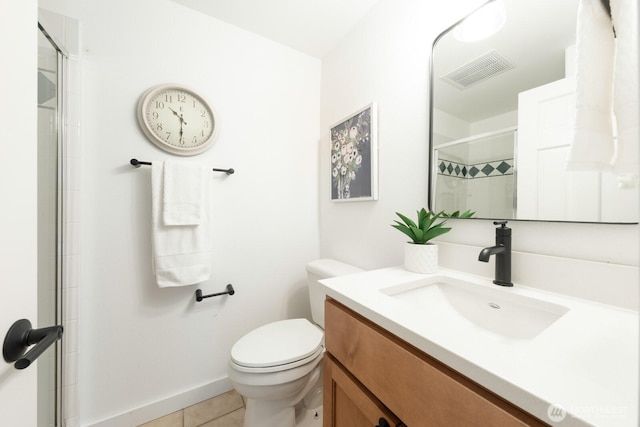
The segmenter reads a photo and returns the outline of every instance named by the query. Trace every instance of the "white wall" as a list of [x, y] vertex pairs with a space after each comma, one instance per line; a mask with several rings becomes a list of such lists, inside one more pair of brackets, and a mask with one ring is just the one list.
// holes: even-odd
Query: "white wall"
[[[442, 31], [482, 2], [473, 0], [448, 4], [415, 0], [382, 0], [333, 52], [324, 58], [322, 67], [322, 166], [320, 170], [321, 255], [341, 259], [368, 269], [401, 264], [405, 237], [389, 226], [398, 210], [409, 215], [427, 204], [428, 84], [429, 75], [428, 60], [433, 39]], [[638, 302], [638, 251], [638, 226], [512, 222], [514, 250], [531, 257], [542, 254], [546, 263], [536, 264], [543, 269], [552, 264], [556, 257], [593, 261], [589, 267], [604, 272], [615, 263], [624, 271], [625, 289], [616, 288], [620, 281], [601, 280], [606, 274], [592, 274], [599, 282], [570, 281], [572, 269], [550, 278], [544, 275], [544, 286], [549, 284], [584, 297], [588, 287], [596, 299]], [[329, 191], [328, 126], [337, 120], [370, 101], [377, 101], [379, 110], [380, 182], [380, 197], [377, 202], [330, 203]], [[477, 220], [450, 220], [453, 230], [441, 238], [441, 265], [460, 269], [489, 277], [493, 276], [493, 263], [481, 263], [476, 260], [479, 248], [493, 244], [495, 234], [492, 222]], [[533, 286], [543, 281], [543, 275], [533, 269], [516, 270], [514, 264], [514, 280]], [[608, 299], [611, 293], [619, 293], [612, 299]]]
[[478, 121], [470, 124], [470, 135], [475, 135], [498, 130], [519, 125], [518, 124], [518, 113], [517, 109], [509, 112]]
[[[453, 140], [465, 138], [471, 136], [470, 123], [450, 114], [438, 109], [434, 109], [433, 114], [433, 121], [439, 125], [434, 130], [434, 146], [438, 146], [442, 142], [447, 142]], [[447, 141], [438, 141], [436, 137], [439, 137]]]
[[[320, 172], [321, 254], [343, 260], [367, 269], [401, 264], [403, 237], [389, 226], [395, 218], [395, 211], [411, 214], [426, 205], [427, 188], [429, 81], [429, 60], [432, 43], [436, 36], [479, 1], [456, 2], [455, 7], [439, 2], [427, 2], [419, 0], [381, 0], [337, 48], [322, 59], [322, 113], [321, 124], [323, 149], [321, 154], [322, 166]], [[329, 125], [372, 101], [378, 102], [379, 118], [379, 201], [336, 203], [330, 202], [329, 149]]]
[[[132, 421], [127, 412], [214, 383], [229, 387], [225, 377], [231, 344], [249, 330], [268, 321], [309, 315], [304, 264], [318, 256], [317, 153], [319, 135], [320, 61], [165, 0], [82, 1], [62, 12], [80, 20], [82, 38], [83, 94], [82, 282], [80, 304], [79, 400], [81, 425], [123, 425]], [[212, 167], [235, 168], [235, 175], [213, 174], [215, 196], [213, 276], [201, 287], [205, 293], [221, 291], [230, 282], [237, 289], [234, 296], [194, 302], [195, 287], [158, 289], [151, 274], [150, 229], [150, 167], [134, 168], [128, 164], [130, 158], [153, 161], [171, 158], [146, 140], [136, 124], [135, 107], [139, 96], [150, 86], [167, 82], [181, 83], [197, 90], [217, 109], [221, 135], [211, 150], [191, 160], [204, 162]]]
[[[441, 3], [407, 0], [396, 1], [382, 0], [372, 10], [336, 49], [322, 59], [322, 144], [320, 176], [321, 253], [368, 269], [401, 263], [403, 239], [389, 225], [395, 217], [394, 211], [413, 212], [426, 204], [428, 146], [428, 66], [432, 41], [453, 17], [452, 11], [439, 13], [438, 9], [447, 9]], [[330, 202], [329, 149], [329, 126], [372, 101], [377, 102], [379, 115], [379, 201], [335, 203]]]

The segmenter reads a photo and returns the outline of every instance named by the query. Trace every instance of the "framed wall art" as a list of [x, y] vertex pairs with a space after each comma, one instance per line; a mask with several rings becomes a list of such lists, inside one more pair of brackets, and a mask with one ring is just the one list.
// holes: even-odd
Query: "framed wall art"
[[331, 200], [336, 202], [378, 200], [377, 165], [377, 110], [375, 102], [354, 113], [331, 127]]

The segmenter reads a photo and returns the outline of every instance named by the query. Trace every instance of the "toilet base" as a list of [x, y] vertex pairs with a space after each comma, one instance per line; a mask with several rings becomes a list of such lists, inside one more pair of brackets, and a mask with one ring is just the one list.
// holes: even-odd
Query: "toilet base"
[[315, 408], [309, 409], [305, 407], [301, 408], [297, 413], [295, 424], [296, 427], [322, 427], [323, 419], [323, 408], [324, 407], [320, 406]]
[[257, 401], [251, 399], [247, 401], [244, 420], [243, 427], [252, 427], [256, 426], [267, 427], [322, 427], [322, 413], [323, 407], [321, 406], [314, 408], [307, 408], [302, 405], [297, 408], [293, 407], [287, 407], [276, 409], [271, 405], [262, 405]]
[[[311, 376], [312, 380], [296, 397], [278, 401], [247, 398], [243, 427], [322, 427], [322, 362], [316, 368]], [[296, 401], [300, 402], [292, 406], [292, 405]]]
[[295, 407], [287, 406], [274, 405], [275, 401], [271, 401], [267, 404], [263, 401], [259, 401], [252, 399], [247, 399], [243, 427], [252, 427], [256, 426], [273, 427], [295, 427]]

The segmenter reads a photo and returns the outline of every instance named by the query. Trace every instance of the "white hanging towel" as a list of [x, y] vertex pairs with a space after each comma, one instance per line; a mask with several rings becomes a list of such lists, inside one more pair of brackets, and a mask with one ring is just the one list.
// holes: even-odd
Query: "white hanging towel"
[[[192, 285], [206, 281], [210, 278], [212, 249], [211, 228], [211, 182], [207, 167], [193, 162], [169, 162], [153, 161], [152, 169], [152, 263], [158, 287], [166, 287]], [[164, 215], [166, 209], [169, 215]]]
[[613, 61], [615, 53], [615, 44], [612, 23], [608, 14], [598, 0], [581, 0], [578, 7], [576, 42], [576, 108], [571, 147], [567, 166], [567, 170], [581, 170], [604, 171], [610, 170], [614, 151], [612, 118], [613, 78]]
[[579, 4], [576, 41], [576, 108], [572, 142], [566, 170], [611, 171], [619, 175], [638, 173], [639, 122], [638, 111], [638, 67], [637, 0], [611, 0], [612, 19], [599, 0], [581, 0]]
[[199, 225], [204, 214], [203, 209], [203, 204], [205, 200], [205, 196], [203, 193], [203, 186], [207, 177], [208, 171], [204, 168], [189, 162], [165, 162], [163, 177], [163, 203], [162, 207], [163, 223], [168, 226], [189, 225]]
[[638, 0], [611, 0], [611, 11], [616, 33], [616, 51], [614, 71], [614, 85], [613, 104], [617, 133], [616, 151], [613, 161], [613, 172], [620, 176], [638, 174], [639, 169], [640, 123], [640, 73], [638, 24], [639, 20], [638, 9]]

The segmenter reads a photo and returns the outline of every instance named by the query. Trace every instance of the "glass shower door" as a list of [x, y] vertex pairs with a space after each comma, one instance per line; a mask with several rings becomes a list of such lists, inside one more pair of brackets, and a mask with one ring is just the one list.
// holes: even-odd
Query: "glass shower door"
[[[61, 324], [61, 269], [60, 264], [61, 221], [60, 186], [61, 134], [60, 130], [61, 104], [61, 71], [62, 55], [40, 26], [38, 32], [37, 109], [38, 113], [38, 179], [37, 250], [38, 306], [38, 319], [36, 328]], [[37, 365], [38, 427], [52, 427], [61, 426], [60, 401], [60, 377], [62, 370], [60, 340], [53, 346], [39, 357]]]

